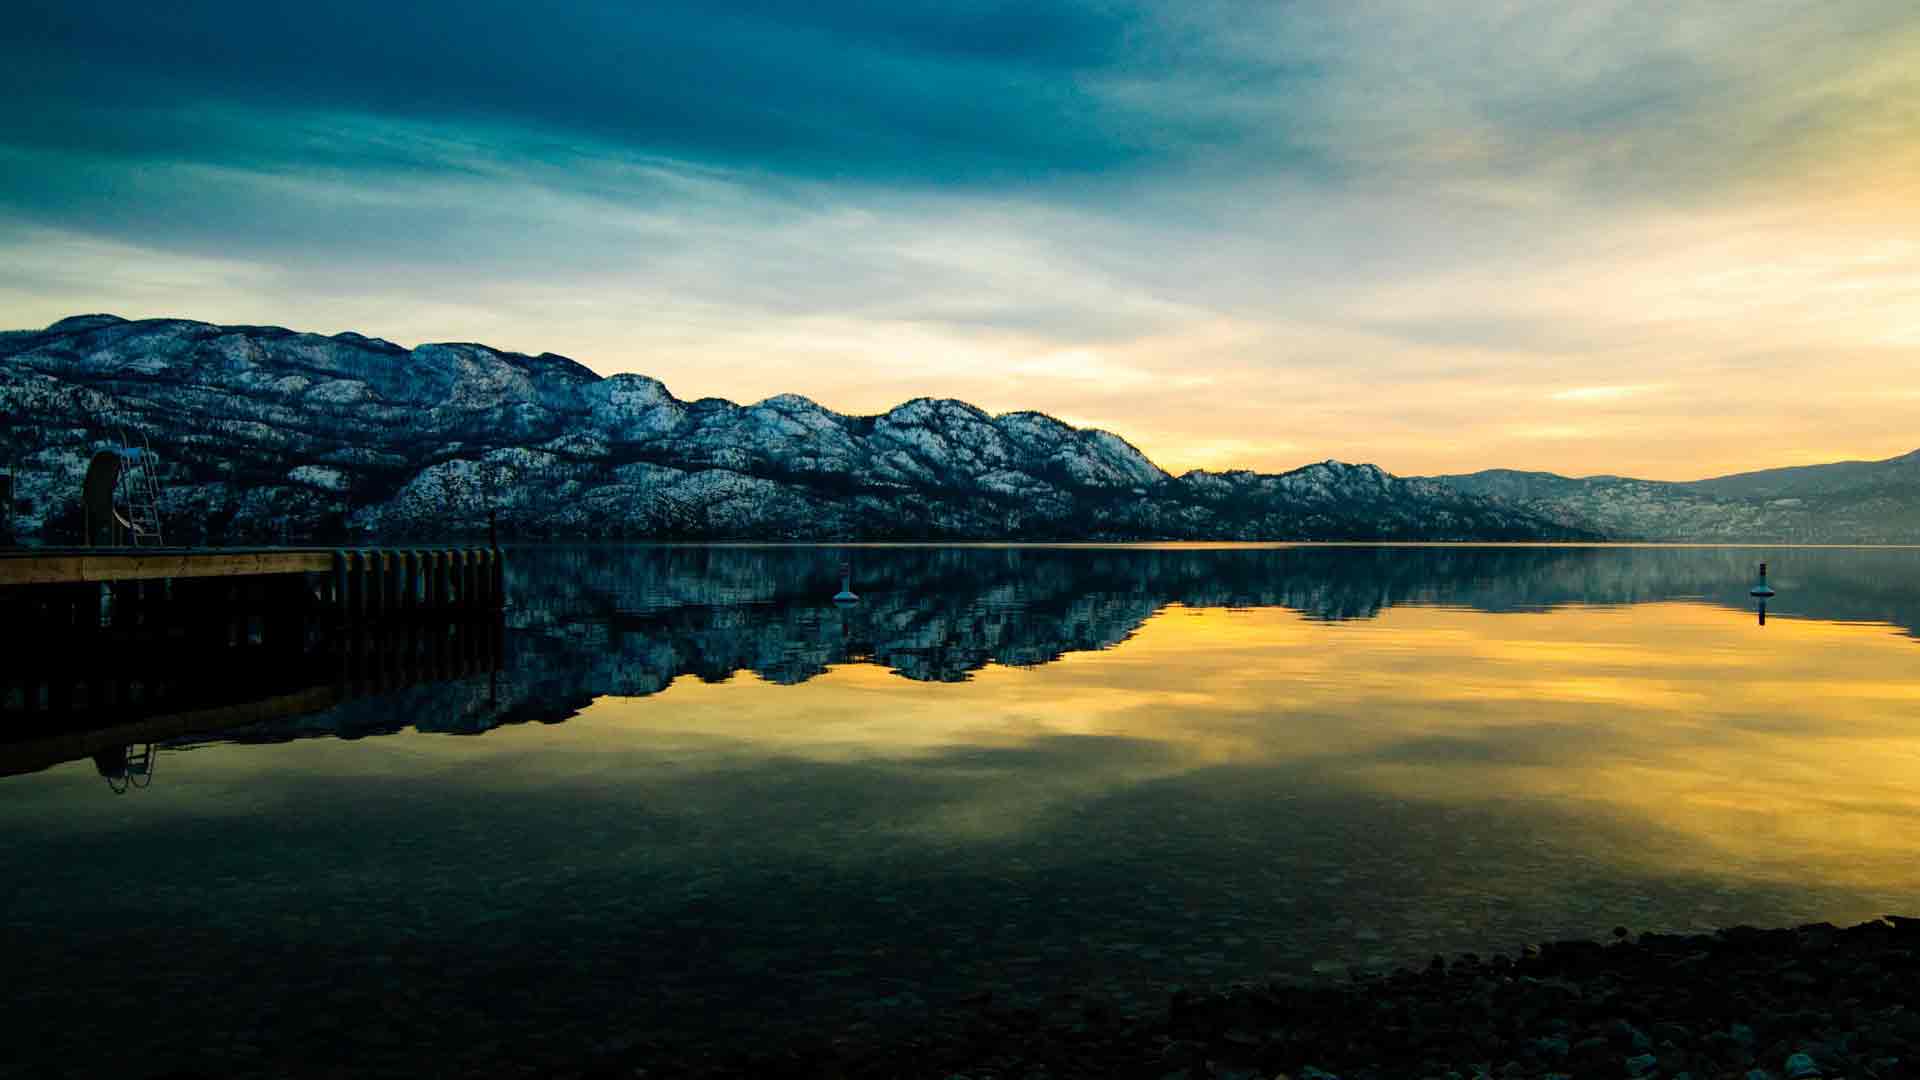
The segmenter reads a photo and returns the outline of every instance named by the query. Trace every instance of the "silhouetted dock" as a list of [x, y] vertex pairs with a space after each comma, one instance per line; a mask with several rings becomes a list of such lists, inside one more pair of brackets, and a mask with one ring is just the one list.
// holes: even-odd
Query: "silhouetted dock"
[[120, 602], [135, 606], [168, 600], [176, 591], [193, 594], [198, 603], [216, 594], [205, 585], [176, 590], [175, 583], [225, 580], [237, 587], [270, 586], [284, 598], [297, 590], [303, 599], [302, 607], [327, 609], [352, 619], [404, 613], [441, 614], [499, 610], [505, 600], [503, 556], [496, 547], [441, 547], [315, 548], [265, 547], [221, 549], [177, 548], [43, 548], [0, 551], [0, 589], [51, 590], [84, 601], [90, 587], [135, 585]]
[[27, 549], [0, 553], [0, 621], [17, 629], [0, 661], [0, 775], [37, 770], [53, 763], [202, 732], [302, 715], [393, 689], [498, 671], [503, 653], [504, 566], [497, 548]]

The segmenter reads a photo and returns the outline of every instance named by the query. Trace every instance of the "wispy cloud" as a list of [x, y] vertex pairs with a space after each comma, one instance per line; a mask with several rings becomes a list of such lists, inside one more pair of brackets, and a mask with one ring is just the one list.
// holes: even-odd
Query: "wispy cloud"
[[1631, 0], [1263, 5], [1226, 0], [953, 7], [854, 0], [516, 7], [344, 0], [291, 14], [230, 0], [145, 8], [96, 0], [28, 4], [1, 25], [0, 150], [0, 325], [41, 325], [81, 309], [363, 331], [402, 341], [478, 339], [661, 376], [682, 393], [755, 398], [790, 390], [857, 412], [924, 392], [1101, 419], [1165, 463], [1284, 468], [1329, 455], [1417, 473], [1506, 465], [1683, 477], [1771, 464], [1773, 447], [1827, 447], [1856, 458], [1912, 449], [1905, 385], [1920, 362], [1920, 175], [1920, 25], [1908, 0], [1677, 5]]
[[1521, 440], [1575, 440], [1593, 437], [1594, 433], [1592, 429], [1577, 425], [1566, 425], [1534, 425], [1513, 427], [1506, 430], [1508, 435]]
[[1611, 402], [1659, 392], [1663, 387], [1656, 384], [1640, 384], [1636, 385], [1595, 386], [1569, 388], [1548, 395], [1550, 400], [1568, 402]]

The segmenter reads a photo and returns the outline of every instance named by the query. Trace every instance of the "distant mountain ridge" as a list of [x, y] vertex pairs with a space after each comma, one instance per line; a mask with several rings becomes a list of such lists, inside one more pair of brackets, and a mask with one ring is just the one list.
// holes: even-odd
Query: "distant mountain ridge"
[[1597, 535], [1534, 510], [1435, 481], [1394, 477], [1374, 466], [1327, 461], [1280, 474], [1195, 471], [1171, 477], [1118, 435], [1073, 427], [1035, 411], [991, 415], [965, 402], [920, 398], [873, 416], [846, 416], [790, 394], [743, 406], [716, 398], [683, 401], [645, 375], [601, 376], [564, 356], [514, 354], [467, 342], [405, 347], [352, 332], [323, 336], [279, 328], [92, 315], [64, 319], [41, 331], [0, 332], [0, 413], [5, 419], [3, 451], [17, 467], [12, 525], [24, 540], [54, 542], [78, 537], [80, 482], [90, 455], [127, 431], [150, 440], [168, 470], [164, 511], [170, 543], [435, 538], [483, 532], [492, 513], [508, 536], [534, 538], [1139, 540], [1144, 539], [1563, 540]]
[[1687, 482], [1650, 481], [1614, 476], [1571, 478], [1551, 473], [1494, 469], [1468, 474], [1429, 477], [1462, 493], [1495, 499], [1546, 516], [1571, 528], [1585, 529], [1622, 540], [1886, 544], [1920, 542], [1920, 450], [1880, 461], [1854, 461], [1771, 469]]
[[1878, 461], [1848, 461], [1807, 466], [1775, 468], [1692, 482], [1688, 487], [1725, 497], [1776, 497], [1800, 495], [1831, 495], [1891, 485], [1920, 483], [1920, 448], [1902, 455]]

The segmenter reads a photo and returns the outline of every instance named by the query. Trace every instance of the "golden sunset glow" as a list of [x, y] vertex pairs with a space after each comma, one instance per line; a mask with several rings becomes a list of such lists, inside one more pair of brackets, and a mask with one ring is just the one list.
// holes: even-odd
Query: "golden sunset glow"
[[501, 741], [533, 740], [589, 763], [606, 750], [692, 760], [738, 753], [846, 763], [931, 759], [965, 748], [1029, 749], [1061, 737], [1124, 739], [1151, 746], [1153, 753], [1091, 758], [1064, 771], [984, 783], [975, 799], [939, 809], [936, 820], [888, 821], [887, 828], [980, 838], [1020, 831], [1053, 809], [1130, 786], [1237, 765], [1309, 764], [1343, 784], [1444, 806], [1517, 799], [1599, 819], [1625, 818], [1664, 841], [1641, 850], [1609, 850], [1608, 858], [1670, 860], [1643, 869], [1679, 873], [1697, 859], [1723, 874], [1787, 881], [1809, 874], [1854, 887], [1896, 889], [1920, 886], [1911, 858], [1910, 817], [1920, 810], [1920, 688], [1886, 676], [1913, 663], [1920, 645], [1885, 628], [1778, 619], [1759, 629], [1748, 614], [1705, 605], [1665, 604], [1498, 615], [1440, 608], [1394, 608], [1372, 622], [1324, 624], [1284, 610], [1165, 610], [1114, 652], [1074, 654], [1038, 669], [986, 668], [965, 684], [914, 683], [867, 664], [847, 665], [799, 686], [772, 686], [746, 674], [719, 685], [684, 679], [653, 698], [604, 698], [563, 728], [502, 730], [484, 746], [443, 739], [430, 751], [466, 759]]

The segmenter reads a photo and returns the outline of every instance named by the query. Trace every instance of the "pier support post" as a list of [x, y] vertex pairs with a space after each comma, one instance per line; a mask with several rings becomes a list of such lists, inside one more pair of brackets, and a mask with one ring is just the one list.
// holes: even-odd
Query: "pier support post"
[[416, 612], [419, 606], [420, 557], [417, 551], [400, 552], [403, 609], [409, 613]]
[[349, 599], [346, 610], [350, 618], [355, 621], [363, 620], [367, 613], [367, 593], [366, 554], [361, 551], [355, 551], [348, 554], [348, 572], [347, 576]]
[[480, 553], [472, 548], [464, 551], [463, 598], [462, 609], [470, 614], [480, 606], [479, 588], [480, 578]]
[[462, 552], [451, 548], [446, 554], [447, 560], [447, 582], [446, 607], [456, 608], [460, 605], [464, 568], [464, 558]]
[[378, 614], [384, 616], [391, 611], [393, 598], [391, 585], [390, 562], [390, 553], [383, 550], [372, 552], [371, 558], [372, 562], [373, 593]]
[[475, 549], [470, 552], [471, 569], [474, 583], [472, 609], [476, 613], [486, 610], [490, 605], [487, 593], [491, 578], [486, 549]]
[[349, 572], [349, 561], [347, 551], [337, 549], [333, 554], [332, 588], [331, 605], [337, 614], [344, 616], [348, 612], [349, 592], [348, 576]]
[[389, 603], [389, 611], [395, 613], [402, 613], [410, 608], [405, 595], [405, 553], [401, 551], [386, 552], [387, 565], [385, 575], [388, 581]]

